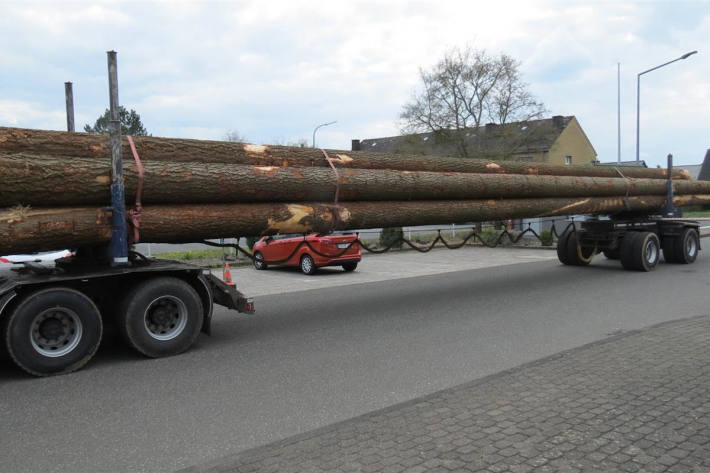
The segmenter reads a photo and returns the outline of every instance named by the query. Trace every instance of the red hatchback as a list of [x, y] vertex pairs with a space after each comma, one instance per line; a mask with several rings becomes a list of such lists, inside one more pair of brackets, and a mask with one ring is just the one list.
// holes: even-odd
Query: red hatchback
[[269, 264], [275, 264], [293, 266], [299, 266], [302, 272], [309, 275], [315, 273], [318, 267], [327, 266], [342, 266], [345, 271], [354, 271], [362, 257], [360, 245], [354, 242], [358, 237], [353, 233], [338, 233], [326, 235], [313, 233], [305, 236], [301, 235], [279, 235], [263, 237], [255, 243], [253, 248], [254, 266], [257, 270], [266, 270]]

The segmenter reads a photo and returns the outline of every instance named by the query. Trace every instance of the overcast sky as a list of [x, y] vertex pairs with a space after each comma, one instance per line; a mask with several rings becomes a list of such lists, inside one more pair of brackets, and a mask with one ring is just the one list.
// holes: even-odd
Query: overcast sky
[[710, 2], [494, 1], [286, 1], [272, 0], [233, 2], [0, 2], [0, 125], [65, 130], [64, 81], [74, 82], [77, 130], [92, 122], [108, 107], [106, 50], [117, 50], [121, 105], [136, 109], [149, 132], [156, 136], [221, 139], [232, 129], [256, 143], [287, 143], [310, 138], [315, 125], [334, 120], [338, 123], [318, 130], [318, 146], [349, 149], [351, 138], [371, 138], [399, 134], [399, 112], [419, 83], [419, 67], [429, 68], [451, 47], [471, 46], [496, 54], [503, 52], [521, 61], [525, 81], [553, 115], [576, 115], [603, 162], [617, 160], [617, 62], [621, 63], [621, 137], [623, 161], [635, 159], [636, 74], [696, 49], [698, 54], [641, 77], [641, 158], [653, 165], [665, 163], [665, 156], [671, 151], [679, 164], [700, 163], [710, 142]]

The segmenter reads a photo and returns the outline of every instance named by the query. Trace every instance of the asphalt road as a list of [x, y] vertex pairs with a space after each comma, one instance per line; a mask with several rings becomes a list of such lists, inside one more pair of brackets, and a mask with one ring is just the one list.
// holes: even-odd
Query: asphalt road
[[617, 331], [644, 327], [661, 321], [709, 313], [706, 296], [710, 282], [710, 257], [688, 266], [662, 264], [652, 273], [629, 273], [602, 259], [589, 268], [564, 267], [550, 260], [258, 297], [258, 315], [247, 317], [217, 312], [212, 337], [201, 337], [193, 350], [176, 358], [146, 360], [117, 344], [107, 344], [87, 368], [74, 374], [46, 379], [30, 379], [5, 363], [0, 364], [0, 449], [3, 472], [70, 472], [171, 471], [216, 459], [249, 448], [445, 388], [598, 339]]

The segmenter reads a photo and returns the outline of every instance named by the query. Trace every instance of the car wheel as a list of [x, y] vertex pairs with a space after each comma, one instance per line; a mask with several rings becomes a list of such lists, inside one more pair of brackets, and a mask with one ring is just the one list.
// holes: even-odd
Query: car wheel
[[199, 334], [203, 321], [203, 309], [199, 296], [193, 287], [181, 279], [170, 277], [159, 277], [141, 282], [125, 295], [119, 315], [119, 327], [126, 341], [135, 349], [146, 356], [154, 358], [175, 355], [187, 350], [193, 343]]
[[266, 270], [268, 267], [267, 263], [264, 261], [263, 254], [258, 251], [253, 254], [253, 264], [256, 270]]
[[307, 275], [312, 275], [318, 270], [313, 259], [310, 255], [306, 254], [301, 257], [300, 263], [300, 268], [303, 273]]
[[84, 366], [92, 357], [98, 348], [103, 330], [102, 320], [98, 309], [91, 299], [82, 293], [70, 288], [52, 288], [38, 291], [27, 296], [6, 318], [3, 329], [3, 333], [8, 353], [16, 364], [25, 371], [36, 376], [45, 376], [72, 372]]
[[347, 272], [351, 272], [355, 270], [357, 268], [358, 262], [347, 262], [342, 265], [343, 269]]

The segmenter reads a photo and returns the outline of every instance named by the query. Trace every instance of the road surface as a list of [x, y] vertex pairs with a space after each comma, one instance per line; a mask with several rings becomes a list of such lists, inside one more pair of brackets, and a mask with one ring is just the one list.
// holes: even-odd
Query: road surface
[[[258, 315], [248, 317], [216, 312], [212, 337], [201, 336], [193, 350], [176, 358], [145, 360], [119, 344], [108, 343], [86, 369], [74, 374], [46, 379], [30, 379], [4, 361], [0, 366], [0, 454], [5, 472], [61, 472], [171, 471], [210, 461], [236, 452], [446, 388], [605, 337], [609, 333], [643, 327], [666, 320], [708, 313], [706, 295], [710, 281], [710, 258], [689, 266], [661, 264], [653, 273], [631, 273], [602, 258], [590, 268], [562, 267], [555, 259], [329, 287], [257, 297]], [[403, 252], [401, 258], [415, 258], [421, 266], [442, 261], [436, 252], [423, 256]], [[365, 260], [358, 271], [366, 275], [377, 258]], [[344, 274], [336, 270], [320, 278], [342, 278]], [[287, 277], [306, 277], [285, 270]]]

